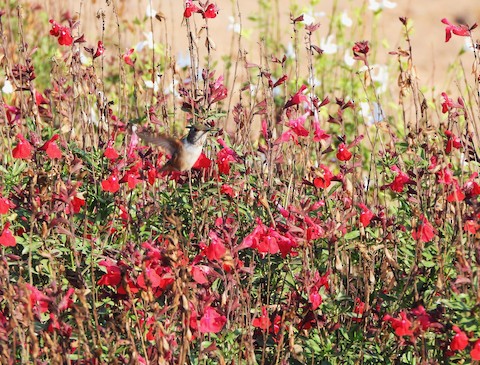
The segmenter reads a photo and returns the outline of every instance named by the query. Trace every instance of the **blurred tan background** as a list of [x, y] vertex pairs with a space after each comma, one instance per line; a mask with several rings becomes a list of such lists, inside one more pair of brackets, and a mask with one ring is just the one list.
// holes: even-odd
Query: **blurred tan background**
[[[330, 19], [333, 12], [338, 15], [344, 12], [356, 23], [352, 26], [352, 41], [378, 39], [378, 43], [371, 45], [378, 51], [378, 62], [382, 62], [382, 57], [388, 58], [388, 51], [396, 50], [398, 46], [406, 47], [402, 33], [402, 26], [398, 19], [401, 15], [413, 19], [413, 30], [411, 36], [414, 59], [421, 85], [441, 88], [449, 81], [446, 76], [448, 64], [454, 61], [465, 42], [465, 38], [455, 36], [445, 44], [445, 27], [440, 20], [446, 18], [453, 22], [466, 22], [470, 25], [480, 20], [480, 2], [475, 0], [353, 0], [321, 0], [313, 7], [305, 0], [291, 1], [273, 0], [267, 3], [272, 7], [268, 17], [271, 21], [272, 31], [279, 33], [286, 45], [291, 41], [292, 30], [289, 18], [293, 4], [298, 4], [294, 14], [296, 16], [306, 12], [323, 25], [314, 35], [320, 38], [328, 36]], [[152, 25], [155, 42], [165, 42], [172, 46], [171, 52], [178, 57], [188, 54], [186, 27], [182, 24], [184, 0], [86, 0], [82, 1], [74, 0], [63, 1], [43, 0], [42, 4], [53, 17], [59, 18], [60, 14], [68, 10], [73, 15], [78, 15], [80, 19], [80, 33], [84, 33], [88, 40], [99, 39], [102, 32], [102, 13], [105, 21], [105, 39], [119, 45], [121, 49], [130, 48], [147, 38], [132, 25], [136, 18], [144, 19], [147, 12], [153, 9], [164, 16], [165, 20], [161, 22], [153, 18]], [[249, 52], [248, 57], [251, 62], [258, 62], [258, 32], [255, 31], [257, 24], [248, 18], [265, 12], [260, 8], [257, 0], [243, 0], [238, 2], [239, 10], [235, 1], [217, 0], [216, 4], [220, 10], [218, 17], [209, 21], [210, 36], [216, 47], [215, 53], [220, 57], [229, 53], [232, 48], [232, 34], [238, 25], [240, 15], [244, 32], [248, 35], [242, 38], [242, 48]], [[471, 54], [461, 59], [466, 69], [470, 69], [473, 58]], [[382, 11], [376, 15], [372, 8], [384, 6]], [[201, 27], [202, 21], [198, 16], [197, 25]], [[376, 24], [373, 28], [376, 33], [372, 33], [372, 24]], [[362, 25], [356, 19], [362, 19]], [[120, 29], [118, 33], [117, 18]], [[135, 29], [133, 33], [126, 30]]]

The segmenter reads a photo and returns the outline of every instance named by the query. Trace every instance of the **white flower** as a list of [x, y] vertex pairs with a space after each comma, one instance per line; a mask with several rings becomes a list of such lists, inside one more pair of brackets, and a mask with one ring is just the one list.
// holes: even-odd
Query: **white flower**
[[142, 51], [144, 47], [149, 47], [147, 48], [152, 49], [154, 48], [153, 33], [151, 32], [145, 32], [143, 33], [146, 39], [146, 40], [140, 42], [134, 47], [137, 52], [141, 52]]
[[306, 25], [311, 25], [315, 23], [315, 18], [310, 14], [303, 14], [303, 23]]
[[229, 31], [233, 31], [235, 33], [240, 34], [241, 30], [241, 26], [240, 23], [236, 23], [235, 20], [236, 19], [232, 16], [229, 16], [228, 19], [229, 19], [229, 23], [227, 27], [227, 28]]
[[334, 54], [338, 51], [338, 46], [334, 43], [335, 35], [331, 34], [326, 38], [328, 39], [322, 38], [320, 42], [320, 47], [324, 52], [324, 54]]
[[190, 54], [188, 53], [184, 54], [182, 53], [178, 53], [176, 62], [179, 67], [182, 68], [190, 66], [191, 64]]
[[154, 92], [157, 93], [159, 89], [160, 82], [160, 78], [157, 74], [155, 81], [155, 82], [150, 81], [152, 80], [144, 80], [145, 86], [148, 88], [153, 89]]
[[164, 90], [164, 94], [171, 94], [176, 98], [177, 98], [181, 95], [178, 93], [177, 86], [179, 83], [177, 79], [174, 79]]
[[371, 68], [371, 76], [373, 81], [378, 83], [381, 85], [376, 89], [377, 93], [383, 93], [387, 91], [388, 85], [388, 77], [389, 79], [388, 69], [386, 65], [373, 65]]
[[384, 120], [384, 116], [383, 111], [379, 105], [378, 103], [374, 102], [372, 103], [374, 108], [373, 112], [371, 111], [370, 106], [368, 102], [360, 102], [360, 108], [361, 108], [360, 112], [364, 119], [366, 124], [369, 126], [373, 125], [372, 124], [380, 122]]
[[147, 5], [146, 11], [146, 15], [148, 18], [152, 18], [156, 16], [157, 13], [156, 10], [151, 7], [151, 3]]
[[473, 52], [473, 51], [475, 48], [471, 38], [469, 37], [465, 37], [465, 39], [463, 49], [465, 51]]
[[356, 60], [352, 57], [351, 52], [352, 54], [351, 50], [347, 49], [346, 51], [345, 49], [344, 60], [345, 64], [349, 67], [352, 67], [354, 64]]
[[286, 54], [287, 57], [291, 59], [295, 59], [296, 57], [295, 50], [292, 43], [290, 42], [287, 47]]
[[13, 85], [12, 84], [6, 76], [5, 80], [4, 85], [2, 88], [2, 92], [6, 94], [12, 94], [14, 91]]
[[341, 17], [341, 23], [346, 27], [350, 27], [354, 24], [353, 23], [352, 19], [351, 19], [346, 11], [343, 11]]
[[87, 56], [86, 54], [81, 51], [80, 54], [80, 60], [81, 64], [85, 66], [89, 66], [92, 65], [93, 61], [92, 57]]
[[376, 12], [385, 8], [391, 9], [396, 7], [397, 5], [397, 3], [392, 2], [388, 0], [382, 0], [379, 2], [378, 2], [375, 0], [369, 0], [369, 9], [375, 12]]

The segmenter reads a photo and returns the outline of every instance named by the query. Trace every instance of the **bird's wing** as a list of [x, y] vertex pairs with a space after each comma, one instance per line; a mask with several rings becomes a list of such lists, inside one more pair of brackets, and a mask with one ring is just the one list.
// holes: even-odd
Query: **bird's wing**
[[137, 132], [138, 136], [143, 140], [148, 143], [154, 144], [162, 147], [168, 151], [172, 156], [176, 150], [180, 147], [181, 142], [177, 139], [168, 136], [164, 134], [153, 134], [146, 132]]

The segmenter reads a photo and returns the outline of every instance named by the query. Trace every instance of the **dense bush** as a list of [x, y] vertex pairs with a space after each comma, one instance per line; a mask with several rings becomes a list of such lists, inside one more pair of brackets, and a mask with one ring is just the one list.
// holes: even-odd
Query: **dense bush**
[[[299, 13], [291, 17], [292, 45], [279, 44], [262, 16], [255, 17], [262, 56], [257, 63], [241, 52], [224, 55], [224, 68], [213, 58], [214, 38], [207, 26], [224, 15], [214, 3], [185, 2], [184, 34], [190, 39], [189, 59], [183, 64], [174, 60], [167, 47], [148, 40], [124, 51], [107, 42], [117, 31], [106, 29], [104, 40], [84, 39], [80, 24], [67, 13], [60, 19], [49, 19], [41, 9], [5, 5], [0, 14], [2, 79], [0, 193], [0, 357], [2, 363], [69, 364], [353, 364], [361, 363], [400, 364], [468, 363], [480, 359], [479, 217], [478, 135], [478, 43], [470, 49], [474, 80], [455, 95], [440, 94], [438, 100], [427, 98], [417, 80], [409, 40], [410, 22], [401, 17], [397, 28], [405, 34], [405, 47], [392, 52], [389, 65], [374, 64], [375, 42], [347, 38], [345, 14], [332, 14], [331, 26], [338, 35], [337, 46], [311, 15]], [[216, 127], [195, 167], [189, 172], [160, 172], [168, 156], [162, 148], [145, 145], [137, 135], [139, 130], [180, 136], [191, 123]], [[452, 25], [445, 18], [446, 42], [454, 35], [471, 39], [475, 26]], [[138, 29], [148, 29], [152, 21], [162, 22], [162, 14], [151, 15], [135, 23]], [[232, 43], [240, 45], [245, 30], [235, 22]]]

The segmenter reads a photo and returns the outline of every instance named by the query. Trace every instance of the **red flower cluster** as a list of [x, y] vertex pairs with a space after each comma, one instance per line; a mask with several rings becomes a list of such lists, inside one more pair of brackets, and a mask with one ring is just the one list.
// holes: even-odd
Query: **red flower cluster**
[[202, 14], [203, 18], [211, 18], [211, 19], [216, 17], [219, 11], [219, 10], [215, 4], [210, 4], [207, 2], [203, 7], [203, 9], [195, 5], [192, 0], [186, 0], [185, 3], [184, 17], [186, 18], [190, 18], [194, 13], [198, 13]]
[[48, 20], [52, 25], [52, 29], [50, 30], [50, 34], [58, 38], [58, 43], [61, 45], [70, 46], [73, 42], [73, 38], [71, 34], [71, 30], [67, 27], [66, 26], [62, 26], [57, 23], [52, 19]]

